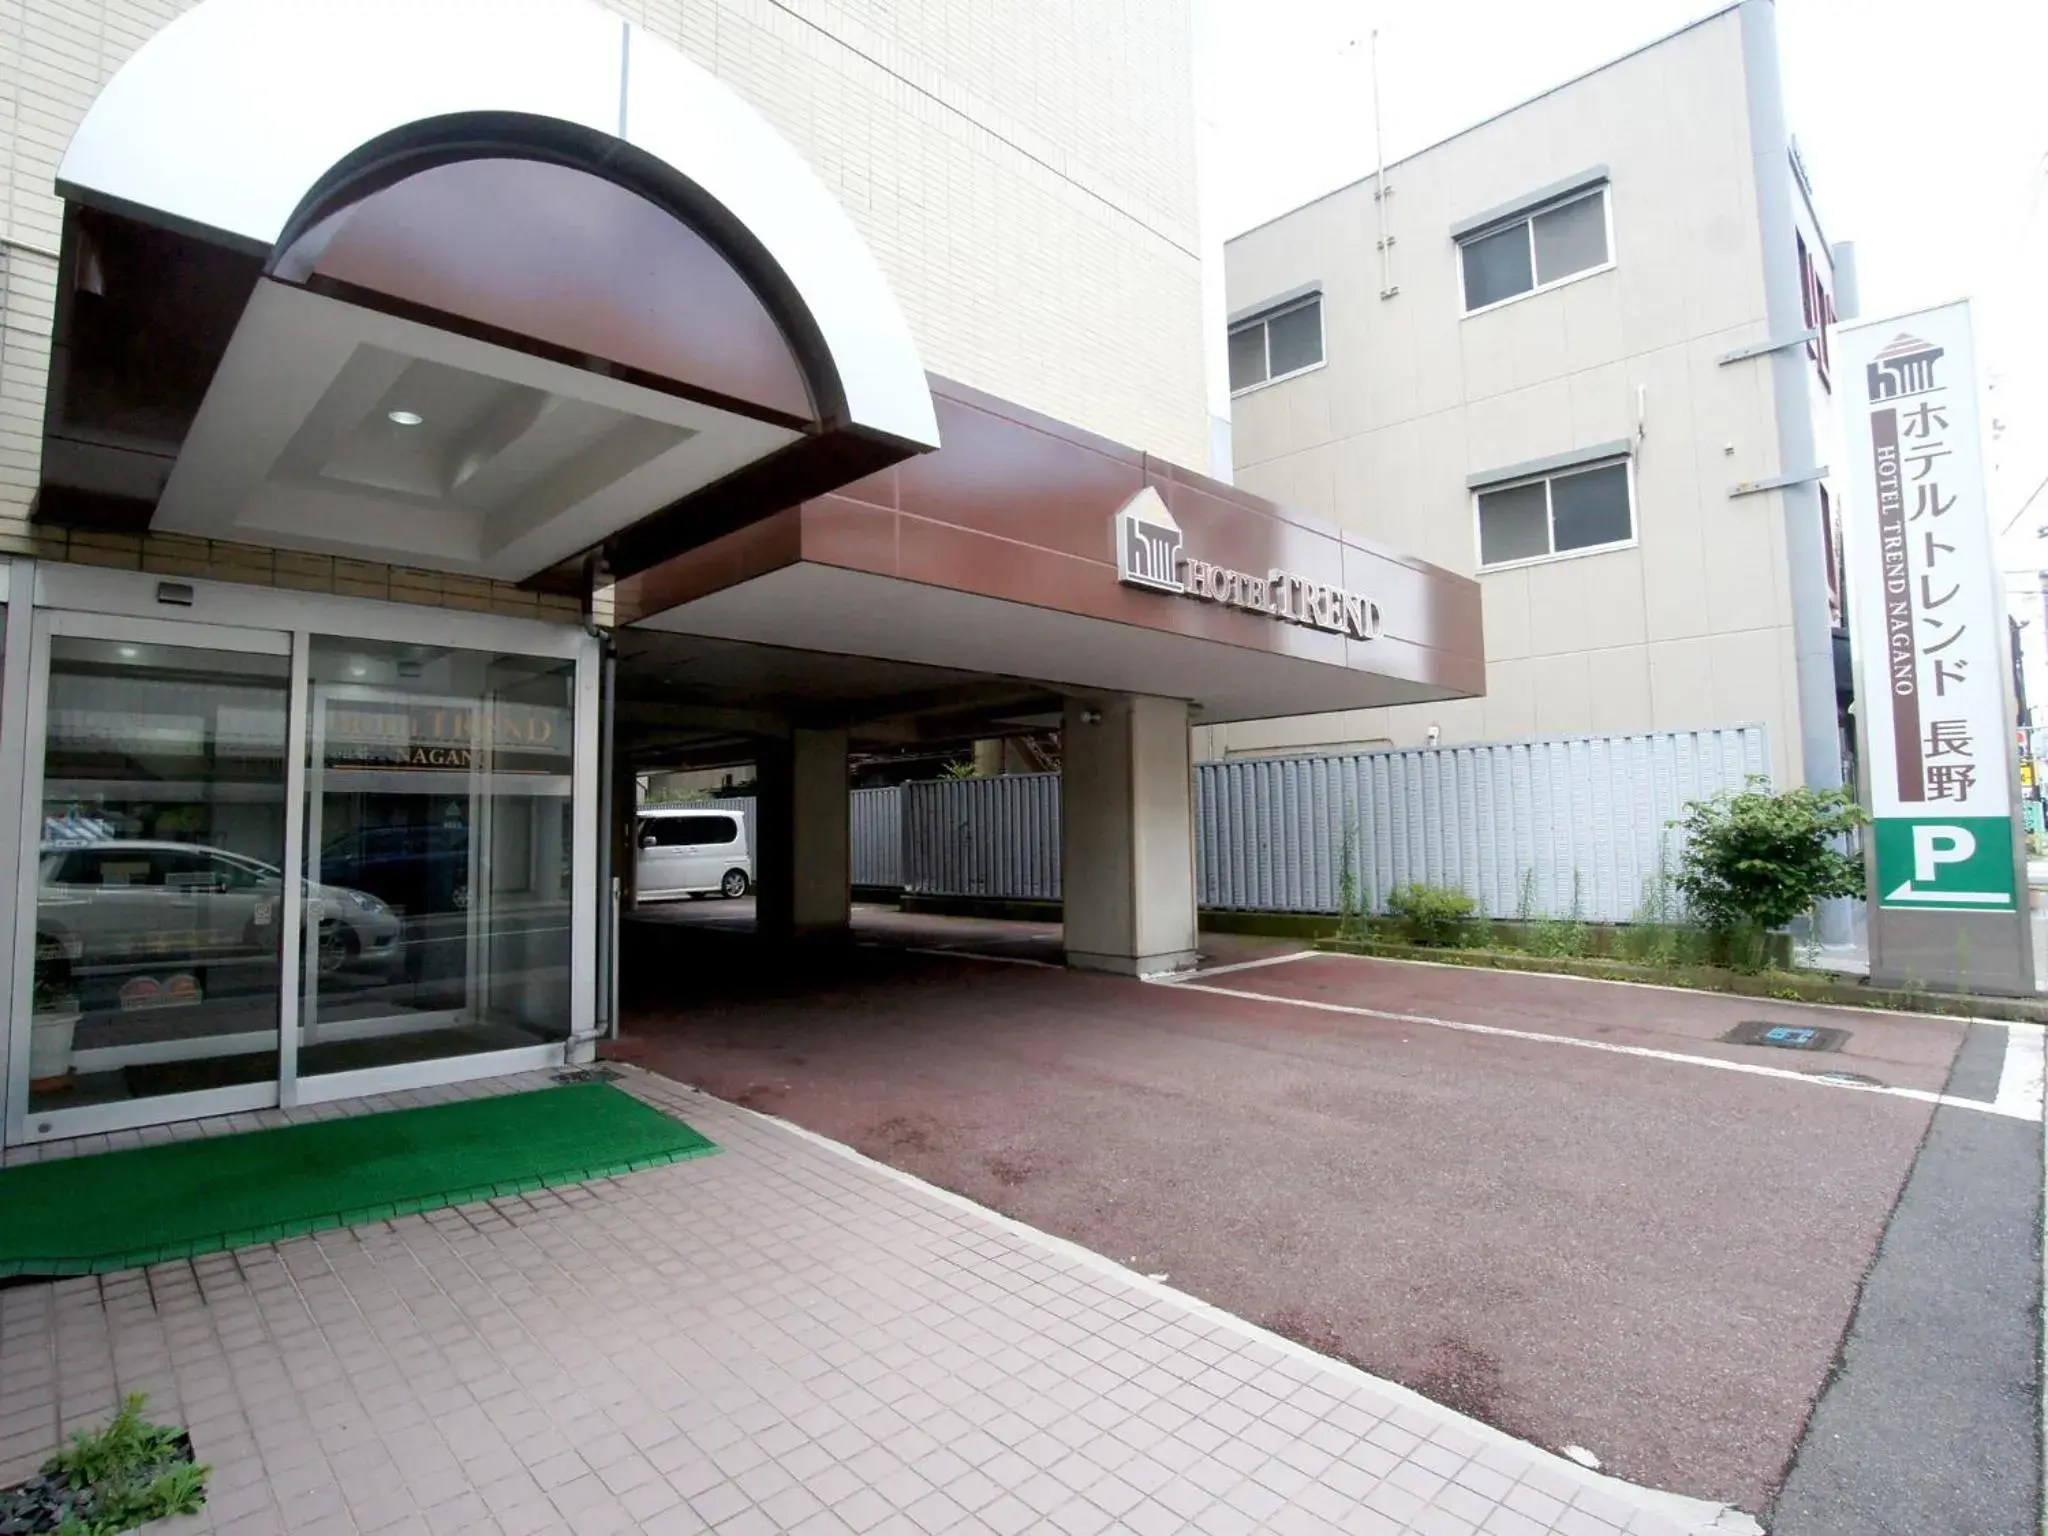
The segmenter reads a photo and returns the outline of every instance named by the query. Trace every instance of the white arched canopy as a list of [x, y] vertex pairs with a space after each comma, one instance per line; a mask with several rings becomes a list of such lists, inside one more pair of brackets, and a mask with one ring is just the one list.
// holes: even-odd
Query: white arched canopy
[[577, 0], [204, 0], [148, 41], [104, 88], [79, 128], [60, 167], [59, 187], [75, 199], [158, 213], [170, 221], [270, 248], [320, 178], [361, 146], [423, 120], [463, 114], [510, 113], [554, 119], [621, 139], [665, 164], [719, 205], [767, 251], [806, 306], [835, 364], [851, 425], [927, 448], [939, 440], [917, 347], [882, 273], [846, 214], [793, 148], [732, 90], [644, 29]]

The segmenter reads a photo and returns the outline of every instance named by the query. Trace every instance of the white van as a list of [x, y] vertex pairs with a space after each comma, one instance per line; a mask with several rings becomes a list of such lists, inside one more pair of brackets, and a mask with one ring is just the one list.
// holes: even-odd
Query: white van
[[642, 901], [714, 893], [730, 898], [744, 897], [752, 885], [752, 868], [744, 815], [731, 810], [679, 808], [643, 808], [639, 813], [636, 870], [637, 899]]

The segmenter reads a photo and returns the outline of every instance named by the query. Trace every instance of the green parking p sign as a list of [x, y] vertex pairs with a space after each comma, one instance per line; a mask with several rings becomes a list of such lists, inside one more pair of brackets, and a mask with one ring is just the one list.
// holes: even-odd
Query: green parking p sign
[[2016, 908], [2015, 864], [2012, 825], [2007, 817], [1905, 818], [1885, 817], [1874, 822], [1879, 904], [1884, 907], [2010, 912]]

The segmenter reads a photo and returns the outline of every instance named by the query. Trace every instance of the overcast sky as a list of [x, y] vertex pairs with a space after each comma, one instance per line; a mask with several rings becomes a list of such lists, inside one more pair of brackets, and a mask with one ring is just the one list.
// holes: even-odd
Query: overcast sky
[[[2006, 424], [1994, 447], [1993, 519], [2002, 526], [2048, 469], [2048, 150], [2048, 0], [1777, 0], [1789, 122], [1800, 143], [1828, 239], [1857, 241], [1864, 315], [1879, 316], [1969, 295], [1993, 388], [1986, 411]], [[1200, 0], [1205, 222], [1215, 235], [1231, 234], [1372, 170], [1372, 100], [1364, 38], [1377, 27], [1386, 158], [1397, 159], [1714, 10], [1705, 0]], [[2048, 515], [2045, 490], [2016, 534]]]

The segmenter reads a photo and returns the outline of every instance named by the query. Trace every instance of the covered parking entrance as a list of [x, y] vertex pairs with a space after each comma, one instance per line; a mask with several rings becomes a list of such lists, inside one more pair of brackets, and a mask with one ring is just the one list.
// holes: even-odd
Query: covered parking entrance
[[803, 160], [738, 95], [636, 25], [570, 0], [203, 0], [148, 40], [100, 91], [62, 161], [63, 231], [36, 504], [37, 556], [10, 563], [0, 713], [0, 801], [21, 807], [0, 833], [0, 1074], [9, 1144], [583, 1061], [615, 1024], [617, 911], [630, 894], [634, 770], [750, 760], [760, 769], [756, 880], [768, 937], [788, 941], [845, 931], [848, 753], [1058, 728], [1067, 780], [1068, 959], [1112, 971], [1173, 969], [1194, 953], [1188, 770], [1189, 723], [1447, 698], [1483, 687], [1476, 586], [928, 372], [879, 264]]
[[1059, 741], [1065, 958], [1072, 965], [1141, 975], [1184, 968], [1196, 955], [1189, 728], [1199, 724], [1413, 702], [1479, 691], [1475, 585], [1176, 466], [939, 377], [930, 383], [942, 445], [826, 495], [775, 512], [619, 583], [615, 727], [617, 856], [626, 879], [641, 831], [627, 814], [635, 778], [669, 770], [750, 765], [754, 774], [753, 851], [762, 935], [789, 940], [844, 933], [849, 911], [849, 759], [971, 754], [974, 741], [1027, 734]]

